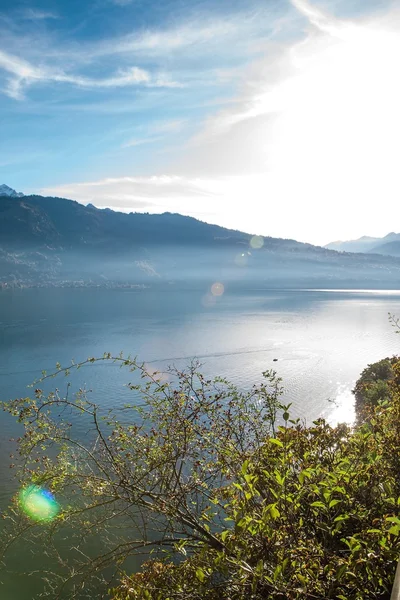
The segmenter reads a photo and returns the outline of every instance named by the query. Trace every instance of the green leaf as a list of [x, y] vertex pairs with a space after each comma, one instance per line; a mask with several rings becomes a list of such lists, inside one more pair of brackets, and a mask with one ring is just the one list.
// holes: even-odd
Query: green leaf
[[262, 559], [260, 559], [257, 564], [255, 570], [255, 572], [256, 576], [261, 577], [262, 574], [264, 569], [264, 564]]
[[205, 574], [202, 568], [198, 567], [195, 574], [196, 574], [196, 578], [202, 583], [204, 582], [205, 578]]
[[281, 565], [277, 565], [277, 566], [274, 572], [273, 576], [273, 580], [276, 581], [281, 573], [282, 569]]
[[[339, 581], [347, 570], [347, 564], [343, 564], [337, 569], [336, 574], [336, 579]], [[338, 598], [340, 597], [339, 595]]]
[[350, 516], [346, 514], [347, 515], [340, 515], [334, 519], [334, 522], [338, 522], [346, 520], [350, 518]]
[[269, 439], [270, 443], [272, 443], [280, 447], [283, 447], [283, 443], [279, 440], [275, 438], [271, 438]]
[[270, 514], [272, 518], [272, 519], [276, 519], [280, 517], [280, 513], [276, 506], [276, 504], [272, 504], [270, 508]]
[[400, 529], [399, 525], [394, 525], [387, 531], [391, 534], [397, 536], [399, 535]]

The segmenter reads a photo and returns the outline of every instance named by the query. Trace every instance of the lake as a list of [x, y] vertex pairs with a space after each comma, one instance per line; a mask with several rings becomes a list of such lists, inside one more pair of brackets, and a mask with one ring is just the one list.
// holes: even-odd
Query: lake
[[[0, 398], [4, 400], [28, 395], [27, 386], [45, 370], [52, 371], [57, 361], [65, 365], [108, 352], [136, 355], [152, 368], [162, 370], [171, 364], [181, 367], [197, 356], [203, 364], [202, 370], [208, 376], [223, 375], [243, 389], [261, 380], [262, 371], [273, 368], [283, 380], [284, 392], [283, 401], [292, 402], [291, 414], [310, 423], [321, 415], [333, 423], [353, 420], [353, 398], [351, 390], [360, 373], [369, 363], [400, 352], [400, 340], [388, 319], [388, 312], [400, 316], [400, 291], [336, 290], [250, 290], [245, 293], [229, 292], [216, 296], [197, 291], [106, 290], [98, 289], [27, 289], [0, 292]], [[91, 397], [105, 408], [124, 404], [132, 395], [123, 385], [130, 380], [129, 372], [114, 365], [99, 364], [79, 371], [74, 377], [74, 387], [85, 384], [93, 390]], [[40, 578], [18, 576], [19, 566], [36, 568], [40, 557], [32, 558], [28, 548], [19, 548], [11, 564], [15, 571], [0, 572], [0, 593], [2, 600], [31, 600], [41, 587]], [[0, 418], [0, 510], [4, 510], [17, 488], [9, 469], [10, 440], [18, 431], [18, 426], [3, 412]], [[64, 377], [53, 384], [62, 392], [67, 381]]]

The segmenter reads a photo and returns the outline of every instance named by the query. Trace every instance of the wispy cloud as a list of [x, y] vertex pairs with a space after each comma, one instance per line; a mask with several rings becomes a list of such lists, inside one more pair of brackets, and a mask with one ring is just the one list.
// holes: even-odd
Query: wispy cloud
[[155, 143], [163, 139], [163, 137], [161, 136], [149, 136], [151, 137], [143, 138], [133, 138], [129, 140], [121, 145], [122, 148], [126, 148], [133, 147], [145, 144], [148, 144]]
[[293, 6], [306, 17], [309, 22], [320, 30], [325, 31], [330, 34], [334, 34], [338, 29], [338, 24], [340, 28], [340, 22], [335, 19], [332, 15], [322, 10], [307, 0], [290, 0]]
[[[8, 73], [8, 79], [2, 90], [13, 99], [22, 99], [29, 86], [52, 82], [63, 83], [86, 89], [117, 88], [133, 85], [153, 87], [177, 88], [186, 85], [216, 86], [234, 82], [237, 68], [262, 51], [261, 41], [273, 33], [271, 10], [255, 8], [250, 5], [247, 10], [225, 14], [189, 14], [185, 20], [175, 20], [162, 27], [136, 28], [130, 33], [112, 37], [98, 38], [94, 41], [73, 39], [73, 37], [60, 39], [56, 30], [52, 30], [50, 26], [38, 29], [23, 27], [8, 20], [5, 27], [0, 32], [0, 75], [2, 69]], [[24, 11], [24, 18], [28, 20], [44, 21], [58, 18], [56, 14], [29, 8]]]
[[71, 84], [78, 87], [91, 89], [96, 88], [116, 88], [137, 85], [142, 85], [150, 87], [182, 87], [180, 83], [170, 80], [163, 74], [154, 75], [145, 70], [138, 67], [133, 67], [124, 70], [120, 69], [114, 76], [97, 79], [64, 72], [60, 69], [54, 69], [43, 65], [38, 67], [34, 66], [29, 62], [16, 56], [0, 51], [0, 68], [11, 75], [4, 89], [5, 93], [11, 97], [19, 100], [23, 98], [25, 88], [31, 85], [50, 82]]
[[183, 26], [160, 30], [149, 30], [135, 32], [115, 39], [107, 40], [88, 49], [92, 56], [97, 56], [128, 53], [152, 55], [153, 56], [160, 53], [164, 54], [173, 51], [178, 51], [183, 49], [221, 40], [238, 32], [240, 24], [234, 20], [216, 20], [206, 24], [190, 23]]
[[135, 2], [137, 0], [110, 0], [112, 3], [118, 6], [124, 7], [129, 5]]
[[177, 133], [181, 131], [185, 124], [185, 120], [181, 119], [174, 119], [176, 120], [158, 121], [151, 123], [145, 127], [142, 126], [137, 128], [137, 133], [139, 134], [145, 130], [145, 136], [136, 136], [123, 143], [120, 147], [124, 148], [133, 147], [145, 144], [151, 144], [163, 140], [167, 135]]
[[20, 15], [25, 19], [35, 21], [40, 21], [50, 19], [59, 19], [60, 17], [56, 14], [52, 12], [46, 11], [42, 11], [37, 9], [31, 8], [26, 8]]
[[[212, 212], [216, 194], [210, 190], [209, 181], [196, 178], [168, 175], [158, 175], [160, 176], [108, 178], [96, 181], [49, 187], [39, 190], [42, 195], [61, 196], [77, 200], [85, 204], [89, 202], [100, 208], [109, 207], [127, 212], [142, 210], [144, 206], [151, 207], [151, 212], [157, 213], [167, 211], [196, 214], [201, 215], [208, 211]], [[201, 208], [194, 206], [201, 198]]]

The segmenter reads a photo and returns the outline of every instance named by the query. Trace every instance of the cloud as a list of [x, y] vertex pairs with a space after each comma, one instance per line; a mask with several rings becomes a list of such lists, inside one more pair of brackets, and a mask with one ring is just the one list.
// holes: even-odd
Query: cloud
[[151, 136], [153, 137], [143, 138], [132, 138], [120, 146], [124, 148], [139, 146], [139, 145], [155, 143], [163, 139], [163, 137], [161, 136]]
[[172, 119], [174, 120], [160, 121], [156, 121], [146, 126], [139, 126], [137, 129], [139, 133], [145, 130], [146, 136], [134, 137], [125, 142], [120, 146], [123, 148], [132, 147], [147, 144], [155, 143], [164, 139], [167, 135], [180, 132], [183, 128], [186, 122], [184, 119]]
[[54, 13], [47, 11], [42, 11], [37, 9], [31, 8], [26, 8], [22, 13], [23, 18], [28, 20], [37, 21], [49, 19], [59, 19], [60, 17]]
[[314, 25], [318, 29], [334, 35], [340, 28], [340, 22], [331, 15], [312, 4], [307, 0], [291, 0], [292, 5], [301, 13], [306, 17], [310, 24]]
[[41, 188], [38, 193], [45, 195], [71, 198], [84, 204], [91, 203], [100, 208], [107, 207], [128, 212], [148, 208], [150, 212], [157, 213], [168, 211], [189, 214], [202, 215], [206, 213], [213, 213], [213, 206], [216, 197], [215, 193], [211, 190], [212, 182], [196, 178], [189, 178], [171, 175], [159, 175], [148, 177], [131, 177], [109, 178], [96, 181]]
[[[184, 22], [174, 21], [163, 28], [137, 29], [128, 34], [92, 41], [59, 40], [56, 32], [49, 29], [32, 31], [15, 23], [8, 23], [0, 32], [0, 46], [1, 50], [0, 67], [10, 75], [2, 91], [15, 99], [23, 99], [27, 87], [40, 83], [59, 82], [86, 89], [109, 89], [141, 84], [146, 87], [176, 88], [199, 85], [209, 88], [234, 82], [237, 68], [252, 56], [261, 52], [263, 42], [273, 30], [270, 10], [255, 9], [250, 5], [246, 11], [223, 14], [201, 14], [191, 9]], [[24, 17], [29, 20], [57, 19], [57, 15], [31, 8], [24, 11]], [[175, 75], [165, 72], [165, 64]], [[96, 71], [96, 77], [90, 75]]]
[[238, 32], [239, 24], [233, 20], [218, 20], [205, 24], [194, 23], [163, 30], [150, 30], [129, 34], [119, 38], [103, 42], [93, 46], [89, 51], [92, 56], [97, 56], [128, 53], [139, 54], [144, 53], [148, 56], [153, 56], [160, 53], [164, 54], [173, 51], [177, 51], [198, 45], [204, 45], [205, 43], [219, 41]]
[[136, 0], [111, 0], [112, 3], [118, 6], [123, 7], [124, 7], [133, 3]]
[[18, 100], [24, 98], [24, 89], [30, 85], [50, 82], [71, 84], [78, 87], [91, 89], [98, 88], [116, 88], [137, 85], [142, 85], [150, 87], [183, 87], [180, 83], [170, 80], [163, 74], [152, 75], [147, 71], [138, 67], [131, 67], [124, 70], [120, 69], [116, 74], [110, 77], [96, 79], [76, 74], [71, 74], [46, 66], [35, 67], [31, 63], [16, 56], [0, 51], [0, 68], [13, 75], [8, 81], [4, 91], [10, 97]]
[[199, 12], [189, 6], [187, 7], [185, 20], [177, 18], [170, 20], [162, 27], [149, 27], [133, 28], [130, 33], [79, 44], [50, 49], [50, 55], [61, 56], [79, 61], [95, 60], [105, 56], [136, 57], [147, 60], [164, 60], [166, 56], [175, 57], [183, 64], [194, 59], [211, 58], [213, 66], [216, 58], [226, 57], [231, 62], [234, 57], [242, 62], [249, 56], [262, 52], [262, 43], [275, 32], [277, 14], [274, 8], [256, 8], [252, 2], [246, 10], [228, 12], [224, 10], [224, 14], [213, 14], [213, 11]]

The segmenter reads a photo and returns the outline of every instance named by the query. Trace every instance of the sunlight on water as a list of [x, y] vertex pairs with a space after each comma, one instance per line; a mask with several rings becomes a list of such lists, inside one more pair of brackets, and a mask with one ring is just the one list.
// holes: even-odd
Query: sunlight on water
[[346, 423], [350, 425], [354, 424], [355, 418], [355, 399], [350, 389], [347, 388], [341, 391], [339, 387], [338, 393], [336, 397], [335, 404], [335, 409], [331, 413], [327, 419], [327, 420], [331, 426], [335, 426], [341, 423]]
[[371, 289], [301, 289], [297, 290], [292, 291], [315, 292], [335, 293], [358, 294], [362, 294], [387, 295], [400, 295], [400, 290], [393, 290]]
[[20, 507], [27, 516], [36, 521], [49, 521], [55, 518], [59, 511], [59, 506], [52, 493], [51, 492], [36, 485], [31, 485], [21, 490], [19, 497]]

